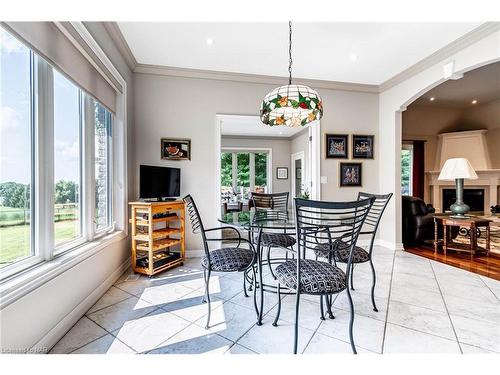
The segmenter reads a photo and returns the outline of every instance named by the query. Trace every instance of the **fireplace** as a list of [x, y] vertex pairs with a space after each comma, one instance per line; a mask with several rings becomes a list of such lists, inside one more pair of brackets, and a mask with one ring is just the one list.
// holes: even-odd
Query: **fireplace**
[[[470, 212], [484, 212], [484, 204], [485, 194], [484, 189], [469, 189], [464, 189], [463, 198], [464, 202], [470, 207]], [[442, 190], [443, 198], [442, 196], [443, 208], [443, 212], [450, 211], [450, 207], [456, 200], [456, 189], [445, 188]]]
[[465, 180], [464, 202], [471, 207], [471, 211], [489, 213], [491, 206], [495, 206], [499, 203], [500, 193], [500, 169], [496, 169], [492, 168], [486, 140], [486, 136], [487, 130], [475, 130], [441, 134], [438, 137], [438, 146], [436, 154], [434, 171], [427, 171], [426, 173], [429, 185], [430, 202], [435, 208], [437, 212], [443, 210], [449, 210], [450, 205], [455, 202], [455, 181], [449, 181], [437, 180], [441, 169], [447, 159], [457, 157], [463, 157], [467, 158], [478, 175], [478, 179], [474, 180]]

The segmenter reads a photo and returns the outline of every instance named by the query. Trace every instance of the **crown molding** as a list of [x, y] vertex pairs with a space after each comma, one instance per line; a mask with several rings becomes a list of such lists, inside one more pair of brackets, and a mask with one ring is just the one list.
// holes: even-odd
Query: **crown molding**
[[383, 92], [397, 85], [434, 65], [447, 58], [478, 41], [495, 32], [500, 30], [500, 22], [486, 22], [457, 39], [420, 61], [379, 85], [379, 91]]
[[[239, 82], [246, 82], [260, 84], [285, 85], [288, 79], [287, 77], [272, 76], [253, 74], [224, 72], [218, 71], [183, 68], [143, 64], [138, 64], [133, 71], [134, 73], [156, 75], [190, 78], [206, 79]], [[326, 89], [372, 93], [379, 93], [378, 85], [363, 84], [310, 79], [294, 78], [294, 83], [298, 84], [302, 84], [319, 89]]]
[[[486, 22], [425, 58], [387, 80], [379, 85], [299, 78], [294, 79], [295, 83], [302, 84], [319, 89], [327, 89], [371, 93], [378, 93], [383, 92], [399, 84], [434, 65], [493, 33], [500, 30], [500, 22]], [[174, 67], [138, 63], [116, 22], [101, 22], [105, 28], [130, 68], [134, 73], [178, 77], [216, 80], [262, 84], [279, 85], [286, 84], [287, 77], [241, 73]]]
[[117, 23], [115, 22], [101, 22], [104, 27], [110, 36], [115, 45], [126, 62], [131, 71], [135, 71], [134, 70], [138, 64], [130, 48]]

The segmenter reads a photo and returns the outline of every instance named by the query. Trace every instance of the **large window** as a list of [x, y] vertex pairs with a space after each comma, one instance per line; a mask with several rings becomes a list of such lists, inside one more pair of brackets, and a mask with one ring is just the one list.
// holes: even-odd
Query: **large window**
[[221, 191], [224, 196], [230, 194], [235, 194], [241, 199], [247, 199], [249, 196], [249, 192], [259, 192], [264, 193], [269, 191], [268, 177], [269, 173], [269, 152], [257, 152], [240, 150], [242, 151], [225, 151], [221, 153]]
[[11, 267], [19, 268], [48, 260], [64, 252], [71, 250], [112, 227], [112, 113], [70, 80], [0, 27], [0, 264], [2, 275], [9, 275]]
[[95, 213], [94, 220], [95, 230], [99, 231], [111, 225], [111, 215], [112, 213], [111, 200], [111, 127], [112, 115], [106, 108], [97, 102], [94, 102], [94, 115], [95, 121], [94, 133], [95, 163], [94, 167], [95, 175]]
[[53, 75], [54, 97], [54, 226], [54, 237], [56, 246], [66, 243], [81, 236], [81, 171], [81, 125], [83, 118], [81, 109], [82, 105], [80, 91], [75, 85], [55, 70]]
[[413, 173], [412, 169], [413, 161], [413, 146], [409, 144], [403, 144], [401, 152], [401, 195], [412, 195]]
[[33, 57], [30, 50], [0, 28], [0, 160], [1, 164], [0, 173], [0, 268], [26, 258], [34, 254], [34, 249], [32, 245], [33, 233], [31, 204], [33, 184], [32, 168], [33, 164], [32, 139], [32, 115]]

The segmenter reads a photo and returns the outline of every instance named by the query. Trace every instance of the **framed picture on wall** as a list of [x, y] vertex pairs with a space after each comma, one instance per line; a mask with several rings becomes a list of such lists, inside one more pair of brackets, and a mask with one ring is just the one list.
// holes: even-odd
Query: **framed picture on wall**
[[348, 141], [349, 135], [331, 134], [326, 134], [325, 143], [326, 154], [326, 158], [348, 158]]
[[348, 163], [340, 162], [339, 175], [340, 187], [355, 186], [359, 187], [362, 186], [362, 163]]
[[288, 179], [288, 167], [277, 167], [276, 172], [276, 178], [279, 179]]
[[374, 135], [353, 135], [352, 150], [352, 158], [370, 159], [374, 158]]
[[161, 138], [161, 159], [168, 160], [191, 160], [191, 139]]

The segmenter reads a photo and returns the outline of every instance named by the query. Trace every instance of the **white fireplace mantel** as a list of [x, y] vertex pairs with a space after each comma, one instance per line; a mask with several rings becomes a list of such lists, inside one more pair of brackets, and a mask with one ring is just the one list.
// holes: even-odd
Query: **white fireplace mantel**
[[[479, 179], [474, 180], [465, 180], [464, 185], [465, 189], [470, 188], [483, 188], [485, 191], [484, 208], [484, 212], [487, 213], [490, 211], [490, 206], [494, 206], [498, 204], [498, 191], [500, 184], [500, 169], [490, 169], [486, 170], [476, 170]], [[431, 190], [431, 194], [432, 204], [435, 208], [437, 213], [442, 211], [442, 190], [446, 188], [455, 188], [455, 181], [442, 181], [437, 179], [441, 171], [429, 171], [431, 172], [426, 172]]]

